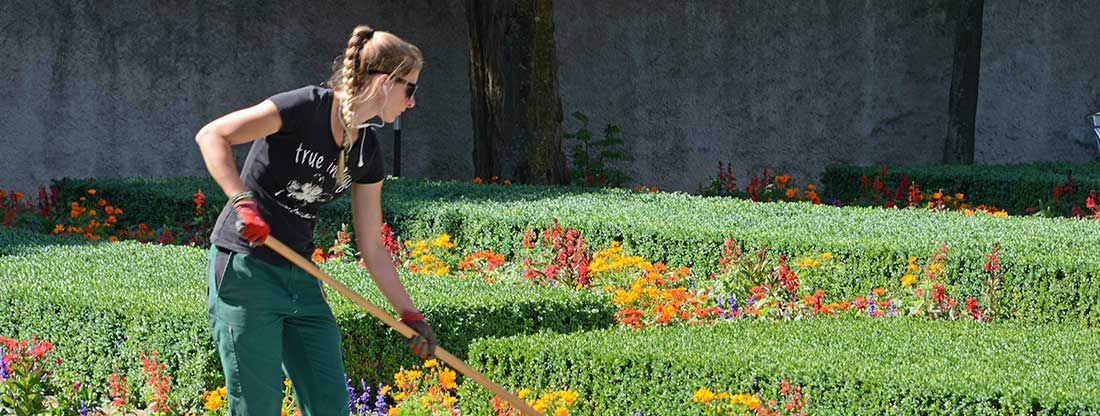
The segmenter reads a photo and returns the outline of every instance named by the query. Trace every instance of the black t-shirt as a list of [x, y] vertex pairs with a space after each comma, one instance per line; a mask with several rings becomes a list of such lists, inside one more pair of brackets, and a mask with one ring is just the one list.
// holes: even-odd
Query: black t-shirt
[[[319, 207], [343, 194], [354, 183], [374, 183], [385, 179], [380, 144], [371, 128], [360, 129], [360, 136], [349, 150], [346, 162], [344, 182], [336, 186], [336, 170], [340, 149], [334, 140], [330, 120], [333, 98], [333, 90], [314, 86], [310, 86], [273, 95], [270, 99], [277, 107], [283, 124], [278, 132], [254, 141], [241, 171], [241, 178], [246, 188], [254, 193], [262, 217], [271, 226], [271, 234], [295, 251], [309, 259], [314, 247], [312, 236]], [[239, 218], [231, 203], [227, 203], [218, 218], [211, 235], [211, 243], [241, 253], [246, 253], [266, 261], [278, 264], [288, 264], [282, 256], [265, 247], [250, 247], [234, 226]]]

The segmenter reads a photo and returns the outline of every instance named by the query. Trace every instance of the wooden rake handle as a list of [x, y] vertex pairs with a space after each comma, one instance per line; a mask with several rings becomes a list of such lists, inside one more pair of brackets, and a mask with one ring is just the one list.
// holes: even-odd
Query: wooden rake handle
[[[417, 335], [416, 331], [392, 316], [340, 282], [327, 275], [313, 263], [285, 245], [274, 237], [269, 235], [264, 244], [313, 276], [334, 289], [407, 338]], [[434, 355], [459, 372], [508, 402], [515, 408], [520, 410], [524, 416], [543, 416], [517, 396], [492, 381], [441, 347], [437, 346]]]

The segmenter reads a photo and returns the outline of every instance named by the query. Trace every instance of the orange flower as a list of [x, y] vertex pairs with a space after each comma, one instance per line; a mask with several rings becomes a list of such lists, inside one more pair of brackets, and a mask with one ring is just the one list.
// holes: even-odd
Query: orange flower
[[649, 191], [652, 193], [657, 193], [659, 190], [657, 186], [651, 186], [650, 188], [649, 186]]
[[89, 189], [88, 188], [87, 193], [91, 195], [95, 195], [97, 193], [96, 189]]
[[506, 179], [505, 179], [503, 183], [505, 185], [510, 185], [513, 183], [510, 180]]
[[876, 295], [882, 295], [885, 293], [885, 289], [883, 288], [874, 288], [873, 290], [872, 288], [872, 293]]
[[109, 237], [109, 240], [113, 242], [118, 242], [119, 240], [120, 239], [116, 236], [113, 236], [113, 235]]
[[444, 369], [439, 376], [441, 386], [445, 389], [450, 390], [457, 388], [456, 379], [456, 373], [448, 369]]
[[658, 262], [654, 264], [654, 269], [660, 273], [664, 273], [668, 270], [666, 265], [662, 262]]
[[789, 174], [785, 174], [776, 177], [775, 180], [776, 185], [780, 188], [785, 188], [786, 186], [789, 182], [791, 178]]
[[320, 263], [325, 261], [325, 256], [324, 258], [323, 250], [320, 248], [315, 248], [314, 252], [312, 254], [312, 260], [317, 263]]
[[479, 184], [483, 183], [483, 180], [479, 177], [475, 177], [472, 183]]
[[797, 194], [799, 189], [795, 188], [788, 188], [785, 194], [787, 198], [794, 198]]

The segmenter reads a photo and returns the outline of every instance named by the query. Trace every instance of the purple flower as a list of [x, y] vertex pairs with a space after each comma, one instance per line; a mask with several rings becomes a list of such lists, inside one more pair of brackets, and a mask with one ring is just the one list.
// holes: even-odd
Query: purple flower
[[385, 396], [382, 392], [383, 387], [379, 383], [378, 387], [375, 405], [375, 410], [377, 414], [381, 415], [385, 415], [388, 411], [388, 407], [385, 398]]
[[355, 397], [355, 392], [350, 378], [345, 375], [346, 383], [345, 383], [348, 394], [350, 399], [348, 404], [350, 413], [355, 414], [356, 406]]
[[867, 295], [868, 313], [870, 316], [874, 316], [874, 312], [876, 307], [876, 303], [871, 290], [869, 290]]
[[362, 394], [356, 398], [358, 414], [365, 415], [370, 415], [370, 410], [371, 388], [361, 379]]
[[0, 347], [0, 380], [5, 380], [11, 377], [10, 370], [8, 366], [7, 360], [2, 359], [7, 354], [4, 348]]
[[81, 402], [81, 407], [78, 411], [79, 416], [87, 416], [90, 411], [90, 410], [87, 406], [85, 401], [83, 399]]

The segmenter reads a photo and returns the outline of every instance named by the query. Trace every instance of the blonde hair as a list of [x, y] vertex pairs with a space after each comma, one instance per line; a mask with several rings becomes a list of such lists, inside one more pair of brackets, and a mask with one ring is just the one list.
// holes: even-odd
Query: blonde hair
[[[353, 29], [344, 53], [342, 63], [334, 65], [334, 72], [327, 85], [335, 91], [342, 91], [346, 97], [341, 104], [341, 120], [345, 127], [344, 139], [341, 146], [346, 150], [352, 139], [349, 132], [353, 129], [352, 106], [355, 102], [372, 98], [376, 93], [375, 88], [365, 88], [372, 73], [384, 73], [389, 75], [391, 79], [395, 77], [403, 77], [422, 67], [424, 62], [420, 49], [391, 33], [383, 31], [377, 31], [366, 25], [360, 25]], [[343, 166], [338, 166], [339, 174], [343, 173]]]

